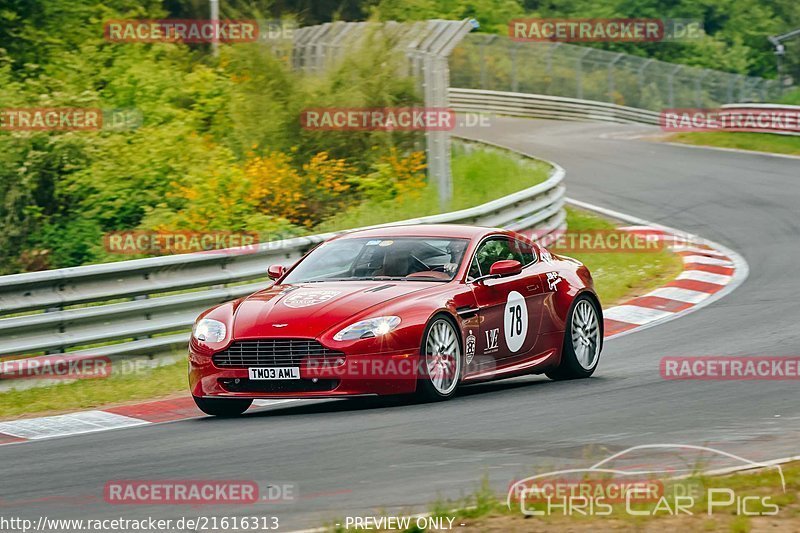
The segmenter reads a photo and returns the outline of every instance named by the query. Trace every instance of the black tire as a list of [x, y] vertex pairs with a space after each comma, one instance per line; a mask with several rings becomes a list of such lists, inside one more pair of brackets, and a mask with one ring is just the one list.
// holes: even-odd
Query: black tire
[[[580, 295], [575, 300], [569, 312], [564, 337], [561, 360], [558, 367], [545, 372], [549, 378], [555, 380], [562, 380], [588, 378], [593, 374], [598, 365], [602, 348], [602, 329], [601, 316], [596, 303], [593, 299], [585, 295]], [[592, 331], [596, 331], [596, 337], [595, 352], [588, 358], [579, 345], [576, 352], [576, 345], [583, 341], [576, 342], [573, 330], [573, 323], [576, 318], [576, 312], [585, 312], [587, 302], [593, 312], [595, 322]], [[581, 315], [578, 319], [578, 329], [587, 331], [591, 328], [580, 325]], [[591, 349], [591, 344], [586, 346], [587, 350]], [[581, 339], [580, 330], [576, 335]]]
[[[433, 317], [425, 328], [421, 341], [419, 371], [416, 394], [419, 399], [425, 401], [441, 401], [450, 399], [455, 395], [461, 376], [463, 365], [463, 358], [461, 346], [461, 331], [451, 318], [445, 315], [440, 314]], [[435, 384], [436, 376], [432, 376], [429, 371], [427, 346], [435, 327], [437, 334], [445, 328], [449, 328], [452, 333], [452, 348], [454, 352], [452, 359], [455, 365], [453, 370], [454, 382], [442, 391], [442, 387]], [[451, 348], [449, 342], [446, 348]]]
[[241, 399], [235, 398], [231, 399], [223, 398], [203, 398], [192, 396], [198, 408], [206, 414], [219, 417], [235, 417], [240, 415], [246, 411], [251, 405], [253, 401], [252, 399]]

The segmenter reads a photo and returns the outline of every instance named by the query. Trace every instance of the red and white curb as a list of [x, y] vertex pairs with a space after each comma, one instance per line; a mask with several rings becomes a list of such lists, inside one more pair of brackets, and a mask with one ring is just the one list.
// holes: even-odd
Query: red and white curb
[[[731, 291], [745, 280], [748, 273], [747, 263], [737, 254], [721, 245], [689, 234], [614, 211], [567, 198], [568, 203], [631, 224], [622, 230], [653, 235], [673, 244], [670, 249], [683, 257], [684, 270], [676, 279], [657, 289], [617, 306], [604, 309], [606, 339], [628, 334], [686, 314], [707, 305]], [[176, 398], [60, 415], [0, 422], [0, 445], [111, 430], [194, 418], [202, 416], [191, 398]], [[254, 407], [259, 409], [303, 400], [255, 400]]]
[[[52, 416], [15, 420], [0, 422], [0, 445], [104, 431], [195, 418], [203, 416], [191, 398], [183, 397], [107, 408], [103, 410], [92, 410]], [[287, 399], [285, 400], [256, 400], [253, 404], [257, 409], [301, 400]]]
[[588, 203], [568, 198], [567, 203], [588, 210], [631, 224], [620, 229], [640, 234], [654, 235], [669, 245], [669, 249], [683, 258], [683, 271], [676, 279], [648, 293], [616, 306], [604, 309], [605, 339], [610, 339], [674, 319], [706, 306], [732, 291], [745, 280], [749, 273], [747, 262], [737, 253], [720, 244], [682, 231]]
[[[675, 253], [683, 257], [684, 269], [676, 279], [657, 289], [619, 305], [604, 310], [606, 338], [662, 320], [684, 312], [702, 303], [733, 281], [737, 266], [730, 257], [710, 246], [692, 243], [692, 244], [675, 244], [668, 247]], [[662, 241], [671, 242], [677, 237], [673, 234], [647, 226], [630, 226], [619, 229], [640, 234], [656, 235]]]

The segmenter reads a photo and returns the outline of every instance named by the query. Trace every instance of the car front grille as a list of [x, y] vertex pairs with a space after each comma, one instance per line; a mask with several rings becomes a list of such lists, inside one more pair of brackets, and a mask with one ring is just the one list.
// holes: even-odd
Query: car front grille
[[334, 390], [339, 384], [339, 380], [333, 379], [305, 380], [264, 381], [245, 379], [226, 378], [218, 381], [227, 392], [252, 393], [291, 393], [314, 392], [326, 392]]
[[255, 366], [260, 367], [276, 367], [299, 366], [305, 358], [311, 357], [318, 359], [336, 359], [345, 357], [343, 353], [329, 349], [313, 339], [297, 339], [275, 338], [241, 341], [234, 342], [227, 350], [214, 354], [213, 359], [215, 366], [229, 368], [239, 368]]

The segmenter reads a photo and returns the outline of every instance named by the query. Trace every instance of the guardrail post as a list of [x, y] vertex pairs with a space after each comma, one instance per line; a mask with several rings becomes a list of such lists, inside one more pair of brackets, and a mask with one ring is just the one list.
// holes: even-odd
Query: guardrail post
[[[46, 355], [60, 354], [65, 352], [63, 346], [56, 349], [52, 349], [45, 351]], [[56, 306], [54, 307], [49, 307], [44, 310], [45, 313], [59, 312], [63, 310], [63, 306]], [[62, 334], [64, 326], [62, 322], [60, 330], [61, 329]]]

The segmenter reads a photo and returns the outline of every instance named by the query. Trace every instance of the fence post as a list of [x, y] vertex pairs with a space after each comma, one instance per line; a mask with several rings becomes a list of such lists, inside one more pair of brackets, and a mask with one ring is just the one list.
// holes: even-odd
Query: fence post
[[710, 71], [706, 69], [702, 69], [701, 74], [695, 77], [695, 103], [698, 108], [703, 106], [702, 93], [702, 83], [705, 78], [710, 72]]
[[518, 92], [518, 81], [517, 70], [518, 72], [517, 63], [517, 56], [519, 48], [519, 42], [513, 42], [510, 49], [511, 71], [511, 92]]
[[576, 61], [577, 66], [576, 75], [576, 91], [578, 99], [583, 99], [583, 59], [594, 49], [588, 48], [581, 52]]
[[669, 108], [675, 108], [674, 87], [674, 77], [680, 70], [685, 67], [682, 65], [676, 65], [672, 70], [669, 75], [668, 80], [668, 90]]
[[608, 90], [608, 101], [614, 104], [614, 94], [615, 88], [613, 71], [614, 65], [625, 55], [621, 53], [617, 53], [613, 60], [608, 64], [608, 73], [607, 71], [608, 80], [607, 84]]
[[641, 96], [644, 91], [644, 72], [647, 67], [655, 60], [651, 59], [648, 59], [641, 64], [641, 65], [637, 70], [637, 74], [639, 94], [640, 99], [639, 104], [640, 106], [642, 101]]

